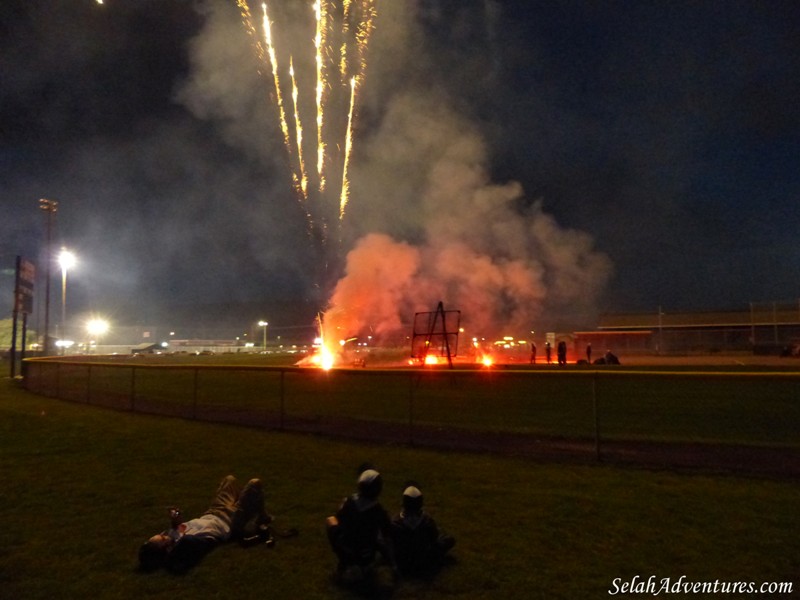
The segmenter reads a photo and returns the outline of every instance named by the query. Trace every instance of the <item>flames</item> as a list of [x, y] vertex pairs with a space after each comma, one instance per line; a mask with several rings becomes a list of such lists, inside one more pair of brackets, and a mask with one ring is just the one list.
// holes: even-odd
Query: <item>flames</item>
[[[370, 352], [366, 349], [359, 346], [369, 346], [366, 341], [359, 342], [358, 338], [338, 339], [334, 337], [325, 337], [322, 317], [320, 314], [318, 321], [320, 335], [314, 341], [312, 354], [297, 362], [298, 366], [318, 368], [326, 371], [335, 367], [348, 366], [366, 366], [366, 362], [360, 352]], [[496, 357], [488, 351], [473, 344], [474, 351], [462, 356], [448, 358], [433, 352], [396, 362], [387, 361], [383, 359], [380, 363], [385, 367], [400, 367], [405, 366], [434, 368], [448, 366], [452, 363], [468, 367], [472, 365], [487, 369], [493, 367], [496, 362]]]
[[[317, 316], [318, 335], [313, 344], [314, 350], [310, 356], [298, 362], [298, 366], [310, 366], [320, 368], [324, 370], [329, 370], [336, 366], [338, 353], [334, 351], [335, 345], [331, 338], [325, 334], [322, 314]], [[341, 348], [346, 342], [343, 340], [338, 343]]]
[[335, 363], [334, 355], [328, 347], [323, 344], [320, 344], [316, 352], [312, 354], [308, 362], [312, 366], [318, 367], [324, 370], [329, 370], [334, 367]]

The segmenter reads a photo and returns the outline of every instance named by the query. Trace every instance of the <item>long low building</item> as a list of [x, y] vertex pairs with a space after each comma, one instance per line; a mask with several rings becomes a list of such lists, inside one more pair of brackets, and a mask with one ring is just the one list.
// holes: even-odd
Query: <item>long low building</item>
[[616, 348], [631, 352], [680, 353], [695, 352], [746, 351], [769, 354], [794, 353], [800, 346], [800, 301], [793, 303], [752, 303], [747, 310], [688, 312], [674, 312], [659, 310], [649, 313], [605, 314], [601, 317], [596, 331], [576, 332], [576, 348], [591, 342], [596, 349]]

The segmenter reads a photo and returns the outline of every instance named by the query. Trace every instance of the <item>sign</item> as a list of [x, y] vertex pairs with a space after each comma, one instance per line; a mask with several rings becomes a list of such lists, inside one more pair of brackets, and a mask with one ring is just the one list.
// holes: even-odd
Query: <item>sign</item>
[[34, 264], [30, 261], [18, 256], [16, 266], [15, 294], [14, 309], [14, 313], [33, 314], [33, 298], [36, 269]]

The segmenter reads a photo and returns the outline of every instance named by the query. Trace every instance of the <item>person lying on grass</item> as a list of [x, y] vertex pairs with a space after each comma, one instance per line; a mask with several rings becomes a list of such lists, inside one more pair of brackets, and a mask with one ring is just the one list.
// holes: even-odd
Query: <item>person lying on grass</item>
[[265, 512], [263, 485], [260, 479], [251, 479], [241, 490], [233, 474], [222, 479], [213, 500], [207, 511], [199, 517], [185, 521], [177, 508], [170, 509], [170, 528], [149, 538], [140, 548], [138, 556], [140, 568], [145, 571], [152, 571], [162, 567], [177, 572], [186, 571], [200, 561], [208, 552], [219, 544], [231, 540], [272, 543], [272, 538], [269, 525], [273, 518]]

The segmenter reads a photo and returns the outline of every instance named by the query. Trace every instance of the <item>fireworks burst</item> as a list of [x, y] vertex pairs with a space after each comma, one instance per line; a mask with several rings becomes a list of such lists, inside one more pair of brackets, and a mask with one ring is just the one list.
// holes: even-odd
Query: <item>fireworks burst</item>
[[[253, 36], [258, 57], [268, 67], [272, 80], [274, 100], [297, 196], [306, 204], [309, 221], [325, 244], [329, 221], [344, 219], [349, 196], [348, 169], [352, 154], [354, 116], [356, 112], [358, 91], [366, 70], [367, 48], [377, 13], [374, 0], [346, 0], [337, 8], [331, 0], [316, 0], [308, 6], [309, 25], [313, 23], [313, 34], [305, 45], [295, 43], [291, 48], [277, 47], [271, 32], [275, 23], [269, 16], [267, 2], [263, 3], [262, 36], [258, 35], [254, 26], [249, 1], [237, 0], [245, 28]], [[315, 112], [316, 136], [304, 136], [302, 122], [312, 122], [309, 113], [303, 114], [311, 104], [302, 100], [307, 95], [312, 97]], [[314, 86], [302, 83], [312, 78], [304, 77], [301, 66], [313, 52]], [[291, 110], [286, 106], [282, 78], [287, 72], [291, 85]], [[316, 154], [316, 171], [309, 172], [305, 156]], [[293, 122], [289, 122], [287, 115], [293, 115]]]

